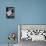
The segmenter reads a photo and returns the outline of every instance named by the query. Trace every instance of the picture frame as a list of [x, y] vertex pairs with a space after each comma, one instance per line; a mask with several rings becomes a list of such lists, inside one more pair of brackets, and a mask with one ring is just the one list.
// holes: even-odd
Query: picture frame
[[6, 18], [15, 18], [15, 7], [6, 7]]

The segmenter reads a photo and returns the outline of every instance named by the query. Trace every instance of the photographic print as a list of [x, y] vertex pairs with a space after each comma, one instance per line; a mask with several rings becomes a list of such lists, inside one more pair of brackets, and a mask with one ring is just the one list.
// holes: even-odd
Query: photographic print
[[9, 18], [14, 18], [15, 16], [15, 8], [13, 7], [6, 7], [6, 17]]
[[18, 27], [18, 40], [20, 44], [20, 46], [29, 46], [33, 45], [34, 46], [34, 42], [37, 46], [37, 44], [42, 45], [40, 43], [44, 44], [43, 43], [45, 42], [46, 44], [46, 25], [41, 25], [37, 24], [39, 25], [35, 24], [36, 25], [32, 24], [19, 24]]

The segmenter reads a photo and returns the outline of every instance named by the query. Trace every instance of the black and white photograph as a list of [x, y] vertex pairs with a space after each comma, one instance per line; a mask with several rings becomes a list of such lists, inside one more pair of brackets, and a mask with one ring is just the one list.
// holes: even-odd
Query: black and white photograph
[[6, 17], [9, 18], [14, 18], [15, 16], [15, 7], [6, 7]]
[[44, 42], [46, 42], [46, 25], [37, 25], [25, 24], [21, 24], [19, 25], [18, 26], [18, 30], [19, 36], [18, 34], [20, 45], [21, 46], [31, 46], [33, 43], [33, 46], [34, 46], [35, 43], [37, 46], [38, 42], [40, 46], [40, 42], [42, 44]]

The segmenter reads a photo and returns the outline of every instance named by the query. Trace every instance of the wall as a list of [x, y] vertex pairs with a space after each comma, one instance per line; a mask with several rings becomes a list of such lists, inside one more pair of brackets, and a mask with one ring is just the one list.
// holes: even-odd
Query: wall
[[[7, 44], [9, 42], [8, 39], [8, 34], [11, 32], [16, 32], [17, 35], [17, 29], [16, 29], [17, 27], [16, 24], [17, 26], [16, 22], [16, 18], [12, 19], [7, 19], [6, 16], [6, 7], [10, 7], [9, 6], [17, 8], [16, 7], [16, 0], [7, 0], [3, 1], [5, 0], [0, 0], [0, 44]], [[17, 43], [17, 38], [16, 41]]]
[[[17, 20], [18, 18], [17, 23], [22, 24], [46, 24], [46, 0], [16, 0], [16, 10]], [[19, 21], [18, 22], [18, 20], [19, 20]]]
[[[17, 24], [46, 24], [46, 0], [7, 0], [3, 1], [5, 0], [0, 0], [0, 44], [3, 43], [7, 43], [8, 41], [7, 37], [10, 31], [11, 33], [11, 31], [14, 32], [18, 32], [17, 29]], [[15, 9], [16, 11], [15, 19], [7, 19], [6, 16], [6, 7], [9, 6], [13, 6], [17, 8]]]

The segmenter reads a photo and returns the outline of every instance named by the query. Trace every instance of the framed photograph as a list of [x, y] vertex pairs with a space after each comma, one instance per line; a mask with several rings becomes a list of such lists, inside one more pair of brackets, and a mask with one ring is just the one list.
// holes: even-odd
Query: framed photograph
[[36, 41], [46, 41], [46, 25], [35, 25], [37, 24], [33, 25], [34, 24], [30, 25], [32, 24], [22, 24], [18, 25], [18, 33], [20, 33], [20, 35], [18, 35], [18, 36], [20, 40], [19, 41], [23, 40], [27, 40]]
[[15, 18], [15, 7], [6, 7], [6, 18]]

